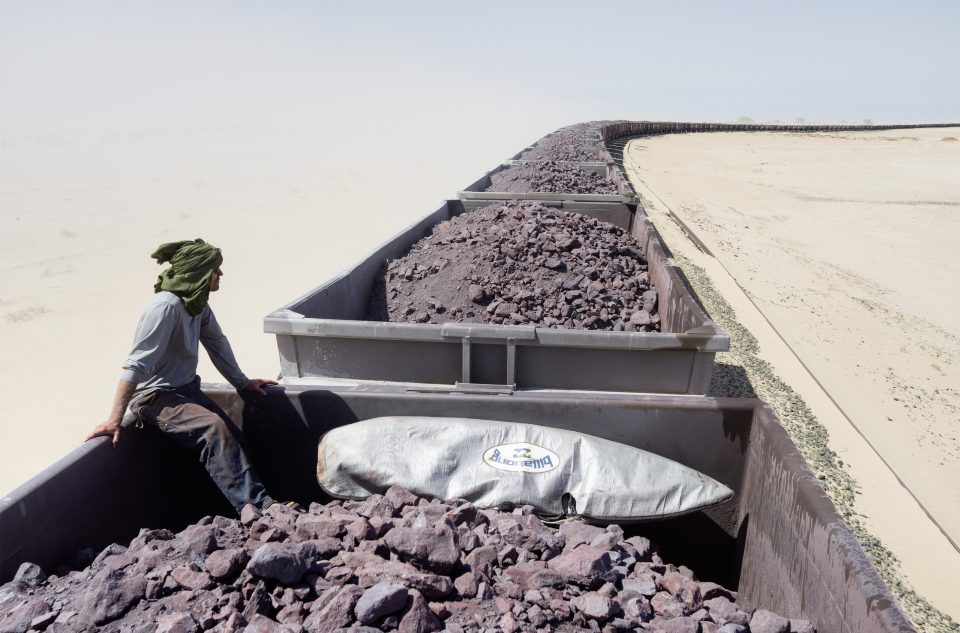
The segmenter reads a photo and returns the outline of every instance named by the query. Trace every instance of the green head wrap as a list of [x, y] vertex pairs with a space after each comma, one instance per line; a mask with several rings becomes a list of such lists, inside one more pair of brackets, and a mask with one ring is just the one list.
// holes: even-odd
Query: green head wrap
[[154, 287], [155, 292], [168, 291], [180, 297], [189, 313], [195, 316], [202, 312], [208, 301], [211, 273], [221, 266], [223, 260], [221, 250], [198, 239], [191, 241], [185, 241], [166, 243], [160, 246], [151, 256], [160, 264], [169, 262], [170, 266], [161, 273]]

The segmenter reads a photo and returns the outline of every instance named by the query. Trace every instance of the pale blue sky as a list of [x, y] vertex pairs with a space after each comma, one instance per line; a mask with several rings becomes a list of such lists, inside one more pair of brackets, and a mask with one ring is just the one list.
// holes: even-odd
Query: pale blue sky
[[960, 86], [954, 77], [960, 56], [960, 4], [951, 2], [723, 2], [284, 2], [31, 2], [0, 2], [0, 130], [44, 128], [62, 125], [183, 126], [259, 124], [265, 121], [303, 122], [334, 118], [352, 121], [431, 111], [452, 129], [470, 122], [481, 127], [488, 113], [490, 124], [543, 122], [543, 132], [568, 122], [596, 118], [731, 120], [743, 115], [758, 119], [953, 121], [960, 119]]

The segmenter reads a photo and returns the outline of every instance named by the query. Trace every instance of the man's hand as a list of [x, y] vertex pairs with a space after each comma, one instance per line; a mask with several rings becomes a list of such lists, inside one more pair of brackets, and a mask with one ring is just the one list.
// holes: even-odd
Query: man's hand
[[84, 439], [84, 443], [95, 437], [102, 436], [112, 436], [112, 443], [113, 447], [117, 446], [120, 438], [121, 430], [120, 420], [109, 420], [95, 427], [93, 431]]
[[265, 396], [266, 392], [262, 387], [278, 385], [279, 384], [276, 380], [262, 379], [252, 379], [243, 387], [243, 391], [251, 392], [261, 396]]
[[102, 436], [112, 436], [112, 444], [114, 448], [118, 445], [121, 431], [121, 423], [126, 410], [136, 387], [135, 383], [128, 382], [124, 380], [120, 380], [117, 387], [111, 412], [106, 422], [99, 425], [85, 438], [85, 442], [95, 437]]

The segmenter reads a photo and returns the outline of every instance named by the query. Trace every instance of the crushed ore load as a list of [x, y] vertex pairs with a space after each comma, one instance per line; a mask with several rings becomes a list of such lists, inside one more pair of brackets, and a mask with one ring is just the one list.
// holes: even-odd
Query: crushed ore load
[[538, 326], [552, 328], [648, 332], [660, 330], [656, 290], [651, 288], [646, 263], [636, 241], [623, 230], [588, 216], [556, 210], [537, 203], [491, 205], [456, 217], [434, 227], [433, 233], [413, 245], [404, 257], [388, 262], [375, 281], [368, 314], [370, 320], [428, 323], [466, 322]]
[[564, 523], [558, 530], [546, 526], [526, 506], [511, 513], [480, 509], [467, 502], [430, 502], [396, 486], [367, 500], [314, 504], [303, 514], [277, 503], [262, 513], [247, 505], [239, 520], [210, 516], [176, 534], [163, 530], [143, 530], [128, 546], [110, 545], [85, 569], [48, 577], [35, 565], [24, 563], [15, 580], [0, 589], [0, 631], [128, 631], [140, 633], [257, 632], [349, 631], [452, 632], [477, 631], [658, 631], [784, 633], [812, 632], [809, 622], [789, 619], [755, 607], [718, 584], [698, 581], [691, 570], [665, 563], [646, 537], [626, 537], [620, 526], [597, 527], [577, 522]]
[[535, 192], [589, 194], [618, 194], [617, 188], [615, 184], [598, 174], [567, 163], [552, 161], [541, 161], [512, 166], [491, 176], [491, 184], [485, 191], [496, 192], [524, 193]]
[[578, 162], [584, 162], [595, 161], [599, 159], [599, 150], [604, 146], [599, 130], [604, 122], [587, 122], [564, 127], [537, 142], [535, 146], [519, 157], [524, 160], [544, 160]]

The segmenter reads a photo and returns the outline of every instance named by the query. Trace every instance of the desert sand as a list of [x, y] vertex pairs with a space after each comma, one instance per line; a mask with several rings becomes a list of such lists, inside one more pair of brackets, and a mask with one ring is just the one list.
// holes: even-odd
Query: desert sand
[[[682, 267], [687, 263], [706, 273], [709, 284], [722, 294], [738, 322], [758, 340], [759, 355], [800, 396], [829, 434], [829, 445], [858, 487], [852, 514], [900, 560], [900, 572], [919, 594], [955, 619], [960, 618], [960, 585], [954, 572], [960, 560], [956, 545], [960, 540], [960, 420], [960, 321], [955, 317], [960, 304], [960, 191], [955, 184], [960, 165], [960, 128], [841, 134], [691, 134], [631, 140], [624, 160], [652, 218]], [[759, 396], [773, 400], [759, 378], [753, 387]], [[706, 253], [689, 240], [680, 223], [702, 243]], [[727, 360], [719, 355], [718, 362], [737, 362], [737, 344]], [[824, 482], [835, 500], [842, 496], [829, 480]]]
[[[162, 242], [201, 237], [224, 250], [224, 277], [211, 303], [247, 375], [274, 379], [280, 369], [274, 336], [262, 333], [262, 317], [319, 285], [409, 224], [439, 207], [442, 201], [553, 127], [532, 131], [527, 139], [516, 128], [468, 140], [459, 150], [445, 135], [422, 139], [416, 128], [372, 123], [361, 131], [332, 121], [324, 128], [290, 127], [168, 129], [98, 132], [79, 130], [49, 134], [0, 132], [0, 379], [6, 393], [0, 424], [0, 494], [9, 492], [78, 446], [91, 428], [105, 419], [140, 313], [150, 296], [160, 267], [148, 256]], [[224, 381], [201, 352], [200, 376], [211, 383]]]

